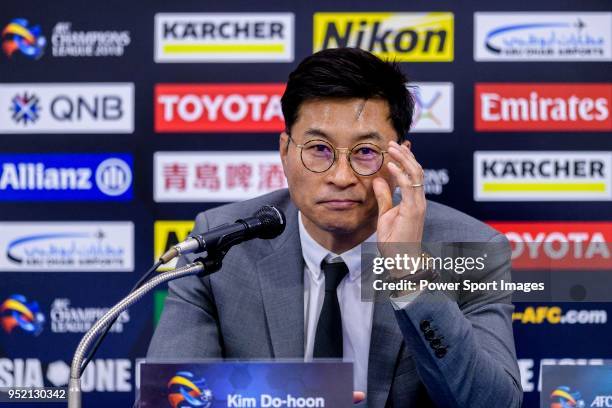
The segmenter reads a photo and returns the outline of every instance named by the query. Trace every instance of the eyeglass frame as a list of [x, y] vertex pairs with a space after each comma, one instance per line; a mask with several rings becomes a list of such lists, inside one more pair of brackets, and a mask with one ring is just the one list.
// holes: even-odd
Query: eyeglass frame
[[[325, 172], [332, 168], [337, 161], [339, 155], [335, 153], [345, 149], [348, 162], [351, 169], [357, 175], [364, 177], [369, 177], [374, 175], [380, 171], [384, 164], [385, 159], [385, 155], [388, 151], [382, 149], [374, 143], [363, 142], [357, 144], [350, 148], [340, 148], [335, 146], [331, 143], [322, 139], [312, 139], [303, 144], [299, 144], [294, 141], [290, 133], [290, 132], [285, 131], [288, 137], [289, 141], [294, 143], [296, 147], [300, 149], [300, 160], [305, 168], [313, 173], [320, 174]], [[304, 162], [302, 151], [306, 144], [315, 141], [319, 141], [327, 144], [331, 146], [334, 152], [334, 156], [333, 160], [328, 168], [322, 171], [315, 171], [309, 168]], [[358, 146], [363, 145], [367, 145], [369, 144], [374, 146], [379, 149], [382, 155], [382, 160], [378, 169], [370, 174], [364, 175], [357, 172], [353, 166], [350, 157], [350, 153]]]

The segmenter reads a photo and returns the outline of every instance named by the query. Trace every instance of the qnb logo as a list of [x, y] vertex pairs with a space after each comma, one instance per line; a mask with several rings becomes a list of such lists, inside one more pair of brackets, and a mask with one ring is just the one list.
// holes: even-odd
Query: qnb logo
[[102, 121], [117, 121], [121, 120], [124, 114], [121, 95], [81, 95], [77, 96], [59, 95], [52, 99], [50, 105], [50, 109], [53, 119], [60, 121], [81, 121], [85, 120]]
[[572, 392], [570, 387], [566, 386], [559, 386], [551, 393], [550, 397], [551, 401], [550, 408], [585, 408], [585, 403], [581, 396], [581, 392], [577, 391]]
[[[78, 96], [73, 98], [67, 95], [59, 95], [52, 100], [48, 107], [48, 111], [52, 120], [60, 122], [109, 121], [120, 121], [124, 114], [121, 97], [115, 95], [97, 96], [92, 97]], [[11, 101], [12, 119], [17, 123], [23, 123], [23, 125], [33, 124], [39, 119], [41, 110], [41, 102], [39, 97], [35, 94], [26, 92], [14, 96]]]
[[34, 94], [29, 94], [26, 92], [21, 95], [15, 95], [11, 102], [12, 119], [17, 123], [22, 123], [24, 126], [36, 122], [39, 118], [41, 109], [40, 104], [40, 99]]
[[134, 83], [78, 83], [20, 83], [0, 84], [0, 133], [80, 133], [132, 133], [134, 128]]
[[42, 331], [45, 320], [44, 316], [40, 311], [38, 303], [34, 301], [28, 302], [25, 296], [18, 294], [14, 294], [5, 300], [0, 306], [0, 324], [3, 328], [5, 332], [10, 334], [17, 327], [26, 332], [38, 336]]
[[604, 408], [608, 408], [612, 407], [612, 395], [599, 395], [595, 397], [590, 406], [591, 407]]
[[2, 48], [5, 54], [10, 58], [18, 51], [25, 56], [32, 59], [38, 59], [43, 56], [46, 43], [46, 38], [42, 35], [42, 31], [39, 25], [30, 26], [27, 19], [18, 18], [13, 20], [2, 30]]
[[96, 171], [96, 183], [101, 192], [109, 196], [119, 196], [126, 192], [130, 187], [132, 183], [132, 173], [129, 165], [122, 160], [117, 158], [111, 158], [101, 162]]
[[188, 371], [178, 371], [170, 380], [167, 385], [168, 391], [168, 400], [172, 408], [190, 408], [194, 407], [203, 408], [210, 408], [213, 403], [213, 396], [212, 392], [207, 386], [205, 378], [196, 378], [194, 374]]

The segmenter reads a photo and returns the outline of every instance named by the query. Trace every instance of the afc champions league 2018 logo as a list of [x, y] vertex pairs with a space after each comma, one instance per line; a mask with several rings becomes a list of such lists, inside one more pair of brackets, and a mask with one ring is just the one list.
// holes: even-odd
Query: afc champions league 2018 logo
[[550, 408], [583, 408], [586, 406], [584, 400], [583, 400], [579, 391], [571, 391], [571, 388], [567, 386], [559, 386], [552, 392], [550, 396], [551, 400]]
[[29, 25], [28, 20], [19, 18], [13, 20], [2, 30], [2, 48], [5, 54], [10, 58], [17, 51], [31, 59], [38, 59], [43, 56], [46, 43], [46, 38], [42, 35], [42, 31], [40, 25]]
[[207, 386], [206, 381], [203, 377], [198, 378], [192, 373], [188, 371], [178, 371], [170, 380], [167, 385], [168, 391], [168, 400], [172, 408], [208, 408], [212, 407], [213, 399], [212, 391]]
[[4, 300], [0, 305], [0, 324], [3, 328], [5, 332], [10, 333], [17, 327], [28, 333], [38, 336], [42, 331], [45, 320], [44, 316], [40, 311], [39, 304], [35, 301], [28, 302], [25, 296], [19, 294], [15, 294]]

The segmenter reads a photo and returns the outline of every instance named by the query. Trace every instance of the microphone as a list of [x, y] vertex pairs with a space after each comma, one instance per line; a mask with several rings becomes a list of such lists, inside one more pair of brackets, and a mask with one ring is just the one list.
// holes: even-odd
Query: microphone
[[214, 253], [222, 253], [226, 251], [231, 247], [242, 242], [256, 238], [271, 239], [276, 237], [284, 231], [286, 224], [286, 220], [282, 211], [271, 205], [265, 205], [255, 212], [250, 218], [239, 219], [232, 224], [228, 223], [214, 228], [202, 234], [190, 237], [171, 248], [159, 258], [161, 262], [166, 263], [182, 254], [206, 252], [207, 254]]

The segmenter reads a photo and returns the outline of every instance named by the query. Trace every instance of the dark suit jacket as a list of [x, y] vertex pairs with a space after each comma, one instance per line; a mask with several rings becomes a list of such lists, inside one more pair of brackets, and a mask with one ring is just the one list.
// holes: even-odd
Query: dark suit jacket
[[[296, 207], [291, 201], [287, 190], [280, 190], [248, 201], [229, 204], [206, 211], [197, 216], [194, 233], [201, 233], [211, 228], [251, 214], [265, 204], [275, 205], [287, 215], [287, 227], [279, 237], [271, 240], [253, 240], [232, 248], [225, 257], [221, 271], [204, 278], [193, 276], [171, 282], [163, 313], [150, 345], [147, 358], [169, 359], [233, 358], [240, 359], [304, 358], [304, 317], [303, 274], [304, 266], [299, 237]], [[491, 293], [449, 296], [439, 292], [424, 292], [404, 309], [396, 312], [389, 302], [377, 302], [374, 307], [368, 373], [367, 405], [371, 408], [394, 407], [519, 407], [522, 399], [511, 324], [512, 305], [509, 294]], [[428, 201], [423, 242], [497, 242], [507, 248], [506, 238], [477, 220], [441, 204]], [[510, 280], [509, 256], [490, 259], [488, 271], [480, 280]], [[434, 349], [428, 330], [434, 330], [434, 337], [442, 340]], [[179, 260], [180, 266], [195, 258], [190, 255]]]

